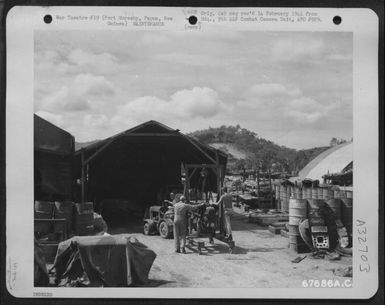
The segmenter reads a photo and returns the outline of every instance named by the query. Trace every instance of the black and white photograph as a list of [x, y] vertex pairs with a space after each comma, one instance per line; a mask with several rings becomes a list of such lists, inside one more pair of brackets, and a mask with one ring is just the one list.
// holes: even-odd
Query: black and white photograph
[[[162, 23], [173, 19], [165, 12], [148, 14], [140, 18], [125, 14], [125, 18], [102, 11], [98, 14], [52, 14], [52, 29], [45, 25], [33, 30], [30, 78], [33, 107], [32, 171], [33, 197], [27, 205], [32, 210], [33, 234], [33, 287], [46, 289], [98, 287], [109, 288], [150, 288], [159, 291], [168, 288], [352, 288], [358, 275], [355, 254], [357, 227], [368, 223], [352, 216], [361, 204], [355, 192], [363, 177], [356, 177], [357, 138], [363, 135], [356, 131], [354, 51], [354, 30], [292, 30], [285, 28], [285, 21], [296, 23], [303, 19], [317, 22], [317, 13], [262, 9], [236, 15], [241, 22], [280, 22], [281, 29], [220, 28], [201, 29], [209, 17], [224, 21], [235, 17], [231, 10], [212, 9], [213, 14], [199, 11], [197, 20], [185, 18], [186, 30], [161, 28]], [[60, 27], [61, 17], [70, 22], [104, 22], [105, 27], [79, 29]], [[363, 261], [358, 268], [367, 269], [369, 262]], [[127, 21], [133, 28], [125, 28]]]

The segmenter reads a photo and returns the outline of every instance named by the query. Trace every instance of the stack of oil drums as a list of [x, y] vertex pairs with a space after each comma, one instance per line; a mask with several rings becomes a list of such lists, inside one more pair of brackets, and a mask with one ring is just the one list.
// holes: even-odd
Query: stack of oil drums
[[330, 187], [304, 187], [277, 185], [275, 194], [278, 202], [277, 206], [282, 212], [289, 213], [289, 228], [290, 248], [294, 251], [298, 252], [302, 246], [303, 242], [299, 235], [298, 226], [299, 219], [309, 219], [309, 226], [328, 226], [331, 221], [327, 219], [325, 224], [324, 214], [322, 216], [320, 210], [332, 211], [333, 219], [339, 219], [345, 227], [350, 238], [350, 244], [351, 246], [352, 224], [352, 214], [353, 196], [352, 191], [336, 190]]
[[[69, 201], [58, 201], [54, 202], [54, 218], [57, 219], [65, 219], [66, 221], [66, 226], [68, 234], [72, 231], [73, 207], [73, 202]], [[56, 231], [56, 228], [60, 228], [58, 227], [60, 226], [56, 225], [54, 230]]]
[[[72, 232], [77, 235], [89, 235], [93, 233], [94, 229], [93, 225], [94, 219], [94, 211], [92, 202], [80, 203], [74, 203], [71, 201], [57, 201], [53, 202], [49, 201], [35, 201], [34, 208], [34, 219], [65, 219], [65, 224], [67, 233], [69, 236]], [[42, 222], [36, 221], [34, 231], [43, 234], [48, 234], [57, 233], [63, 230], [61, 222]]]

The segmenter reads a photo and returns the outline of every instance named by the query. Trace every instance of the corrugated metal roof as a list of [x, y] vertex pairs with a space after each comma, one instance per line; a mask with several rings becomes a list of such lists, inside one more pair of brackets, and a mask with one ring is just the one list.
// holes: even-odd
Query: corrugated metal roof
[[347, 165], [353, 161], [353, 142], [348, 142], [343, 144], [335, 146], [325, 151], [318, 156], [306, 165], [299, 173], [299, 178], [301, 179], [310, 178], [308, 179], [318, 180], [322, 181], [322, 176], [328, 173], [334, 173], [341, 172]]

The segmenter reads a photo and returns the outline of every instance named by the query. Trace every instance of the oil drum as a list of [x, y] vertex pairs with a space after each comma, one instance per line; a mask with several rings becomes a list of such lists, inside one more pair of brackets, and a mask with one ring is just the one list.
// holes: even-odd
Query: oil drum
[[347, 230], [348, 234], [351, 235], [352, 233], [352, 227], [353, 213], [353, 209], [352, 204], [353, 206], [353, 202], [352, 198], [343, 198], [341, 199], [342, 203], [341, 216], [341, 220]]
[[[34, 208], [34, 218], [37, 219], [52, 219], [53, 217], [53, 212], [54, 206], [53, 202], [45, 201], [35, 201]], [[43, 223], [35, 222], [35, 226], [34, 231], [37, 232], [48, 233], [50, 232], [52, 228], [52, 224], [50, 223]]]
[[341, 204], [341, 199], [337, 198], [333, 198], [335, 199], [330, 199], [326, 202], [329, 207], [330, 207], [337, 219], [341, 219], [341, 214], [342, 206], [341, 208], [342, 202]]

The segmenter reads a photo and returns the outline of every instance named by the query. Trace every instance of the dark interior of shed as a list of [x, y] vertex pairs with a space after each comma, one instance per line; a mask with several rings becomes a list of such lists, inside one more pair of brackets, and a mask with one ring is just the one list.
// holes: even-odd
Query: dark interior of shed
[[[132, 136], [128, 134], [117, 137], [100, 152], [103, 142], [85, 152], [85, 160], [99, 150], [100, 151], [85, 168], [86, 181], [85, 186], [85, 201], [94, 201], [96, 210], [102, 213], [103, 217], [109, 222], [118, 223], [119, 219], [142, 218], [147, 208], [152, 205], [160, 205], [163, 200], [168, 198], [170, 192], [183, 192], [182, 178], [183, 164], [208, 164], [212, 162], [197, 148], [185, 138], [177, 134], [147, 136]], [[207, 187], [216, 192], [216, 177], [215, 172], [210, 172], [207, 181]], [[199, 187], [200, 179], [200, 174], [197, 170], [191, 178], [190, 187]], [[80, 179], [81, 157], [78, 153], [75, 164], [77, 164], [75, 174]], [[78, 186], [77, 193], [78, 201], [80, 198], [80, 186]], [[210, 151], [212, 158], [216, 155]], [[222, 164], [226, 161], [222, 157]]]

